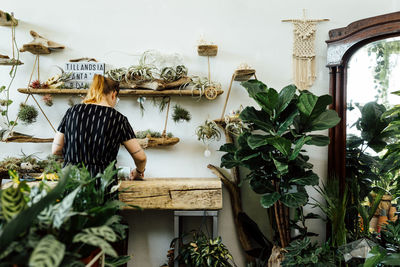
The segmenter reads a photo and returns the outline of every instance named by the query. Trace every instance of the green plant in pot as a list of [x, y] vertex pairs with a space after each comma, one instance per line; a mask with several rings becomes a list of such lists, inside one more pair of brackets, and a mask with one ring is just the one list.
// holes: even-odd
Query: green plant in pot
[[240, 114], [240, 119], [251, 126], [253, 132], [244, 132], [237, 138], [237, 145], [231, 144], [225, 144], [219, 149], [227, 153], [222, 157], [221, 167], [232, 168], [236, 166], [241, 166], [246, 168], [250, 171], [246, 178], [254, 192], [261, 195], [261, 205], [269, 210], [270, 220], [277, 230], [278, 236], [275, 240], [279, 240], [279, 245], [285, 248], [291, 241], [289, 222], [289, 208], [298, 209], [308, 203], [308, 194], [305, 187], [318, 185], [319, 177], [312, 170], [313, 165], [308, 162], [309, 158], [304, 152], [304, 145], [325, 146], [329, 144], [329, 137], [319, 134], [313, 134], [314, 131], [325, 130], [335, 126], [340, 120], [336, 112], [326, 108], [333, 101], [330, 95], [317, 96], [307, 91], [303, 91], [296, 95], [297, 89], [293, 84], [282, 89], [279, 93], [258, 80], [249, 80], [241, 84], [247, 89], [249, 96], [255, 100], [261, 109], [253, 107], [246, 107]]
[[87, 258], [93, 251], [102, 251], [106, 256], [106, 266], [119, 266], [127, 262], [130, 257], [124, 256], [118, 256], [112, 244], [126, 238], [126, 225], [121, 224], [121, 216], [117, 213], [124, 204], [111, 198], [110, 194], [119, 188], [115, 185], [110, 189], [117, 171], [112, 164], [106, 169], [104, 173], [92, 178], [87, 169], [74, 166], [67, 167], [59, 172], [60, 179], [54, 188], [44, 182], [40, 182], [37, 186], [29, 187], [25, 181], [21, 182], [15, 172], [9, 171], [16, 185], [7, 188], [0, 191], [0, 266], [8, 266], [12, 265], [23, 266], [38, 266], [84, 266], [82, 259]]

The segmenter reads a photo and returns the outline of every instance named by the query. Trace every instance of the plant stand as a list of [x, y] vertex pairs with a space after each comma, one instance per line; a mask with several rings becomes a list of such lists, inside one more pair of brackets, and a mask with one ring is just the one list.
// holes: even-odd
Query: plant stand
[[[182, 210], [178, 211], [174, 211], [174, 236], [178, 238], [181, 234], [181, 223], [182, 217], [212, 217], [213, 222], [212, 231], [212, 238], [214, 239], [218, 237], [218, 211], [202, 210], [203, 211], [195, 210], [191, 211], [187, 210]], [[179, 254], [179, 242], [175, 242], [174, 255], [174, 267], [178, 267], [180, 263], [176, 260]]]

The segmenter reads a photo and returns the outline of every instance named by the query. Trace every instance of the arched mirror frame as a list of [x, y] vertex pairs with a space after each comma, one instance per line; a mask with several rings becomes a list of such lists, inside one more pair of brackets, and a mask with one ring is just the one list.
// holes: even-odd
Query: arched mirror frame
[[332, 109], [336, 110], [342, 120], [339, 123], [335, 128], [330, 129], [329, 134], [331, 141], [328, 152], [328, 170], [331, 175], [336, 175], [339, 177], [340, 187], [343, 193], [346, 174], [345, 169], [346, 137], [346, 133], [347, 83], [347, 68], [349, 60], [356, 51], [363, 46], [374, 41], [396, 36], [400, 36], [400, 12], [392, 13], [356, 21], [343, 28], [334, 29], [329, 32], [329, 40], [326, 41], [327, 45], [327, 66], [329, 69], [329, 90], [333, 98]]

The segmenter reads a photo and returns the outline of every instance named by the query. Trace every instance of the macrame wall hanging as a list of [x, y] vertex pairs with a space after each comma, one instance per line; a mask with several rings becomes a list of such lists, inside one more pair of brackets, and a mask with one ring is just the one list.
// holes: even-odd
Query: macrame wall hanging
[[303, 19], [292, 19], [282, 20], [282, 22], [292, 22], [294, 27], [293, 58], [293, 77], [295, 85], [301, 90], [305, 90], [309, 89], [312, 85], [316, 78], [315, 47], [315, 42], [316, 26], [318, 22], [329, 21], [329, 19], [306, 19], [306, 10], [303, 10]]

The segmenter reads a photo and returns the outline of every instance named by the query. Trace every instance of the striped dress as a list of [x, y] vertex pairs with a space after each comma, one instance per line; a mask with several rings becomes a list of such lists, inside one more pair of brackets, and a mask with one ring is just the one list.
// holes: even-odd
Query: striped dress
[[127, 118], [119, 112], [113, 108], [94, 104], [77, 104], [67, 110], [57, 130], [64, 134], [64, 145], [63, 149], [64, 165], [71, 164], [76, 165], [83, 164], [89, 171], [93, 177], [99, 173], [102, 173], [105, 169], [112, 161], [116, 160], [119, 148], [122, 142], [135, 138], [135, 134]]

